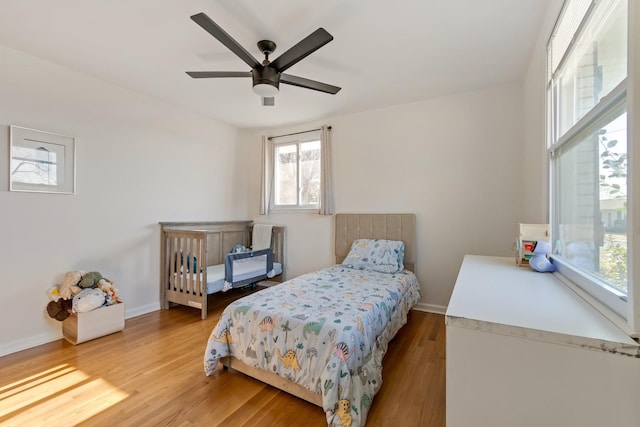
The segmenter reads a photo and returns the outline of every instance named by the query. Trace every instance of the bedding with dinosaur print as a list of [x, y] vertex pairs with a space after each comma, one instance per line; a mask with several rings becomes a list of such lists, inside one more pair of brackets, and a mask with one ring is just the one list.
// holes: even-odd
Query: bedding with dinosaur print
[[339, 265], [304, 275], [237, 300], [226, 308], [209, 338], [204, 359], [205, 374], [209, 375], [214, 371], [220, 358], [231, 355], [249, 365], [274, 373], [321, 395], [329, 426], [363, 426], [373, 397], [382, 384], [382, 360], [389, 342], [407, 319], [407, 314], [420, 298], [420, 287], [414, 274], [408, 271], [392, 274], [351, 269]]

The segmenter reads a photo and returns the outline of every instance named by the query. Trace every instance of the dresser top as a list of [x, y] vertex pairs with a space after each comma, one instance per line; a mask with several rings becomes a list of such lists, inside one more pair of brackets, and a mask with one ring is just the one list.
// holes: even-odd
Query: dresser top
[[548, 342], [582, 347], [640, 357], [640, 345], [631, 338], [551, 273], [537, 273], [528, 267], [517, 267], [513, 258], [466, 255], [462, 264], [446, 314], [447, 325], [463, 327]]

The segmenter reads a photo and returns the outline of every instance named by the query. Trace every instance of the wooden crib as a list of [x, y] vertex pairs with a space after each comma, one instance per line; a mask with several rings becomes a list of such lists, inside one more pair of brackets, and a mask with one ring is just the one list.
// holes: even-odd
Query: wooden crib
[[[251, 246], [253, 221], [213, 221], [211, 222], [161, 222], [160, 283], [160, 296], [163, 309], [168, 309], [172, 303], [190, 306], [201, 310], [202, 319], [207, 319], [207, 286], [208, 282], [207, 271], [212, 267], [218, 272], [224, 269], [225, 255], [230, 253], [235, 245]], [[274, 255], [274, 262], [281, 265], [282, 273], [268, 280], [280, 282], [285, 281], [286, 273], [284, 260], [285, 248], [285, 230], [283, 226], [272, 226], [272, 247]]]

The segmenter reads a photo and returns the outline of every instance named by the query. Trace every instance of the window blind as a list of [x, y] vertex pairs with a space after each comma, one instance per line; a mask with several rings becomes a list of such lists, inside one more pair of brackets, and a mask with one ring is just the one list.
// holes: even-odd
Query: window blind
[[559, 18], [554, 27], [548, 46], [548, 81], [558, 68], [567, 52], [571, 46], [578, 29], [590, 8], [596, 2], [593, 0], [566, 0]]

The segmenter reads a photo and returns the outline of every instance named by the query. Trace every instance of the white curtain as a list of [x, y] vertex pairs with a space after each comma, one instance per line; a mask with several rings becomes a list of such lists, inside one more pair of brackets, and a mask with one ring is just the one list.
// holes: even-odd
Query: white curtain
[[334, 203], [333, 186], [332, 181], [331, 148], [331, 132], [329, 127], [324, 124], [321, 128], [321, 134], [320, 138], [321, 144], [321, 166], [320, 197], [319, 215], [331, 215], [335, 214]]
[[271, 192], [273, 181], [273, 145], [267, 136], [262, 135], [262, 140], [261, 176], [260, 216], [269, 214], [271, 197]]

